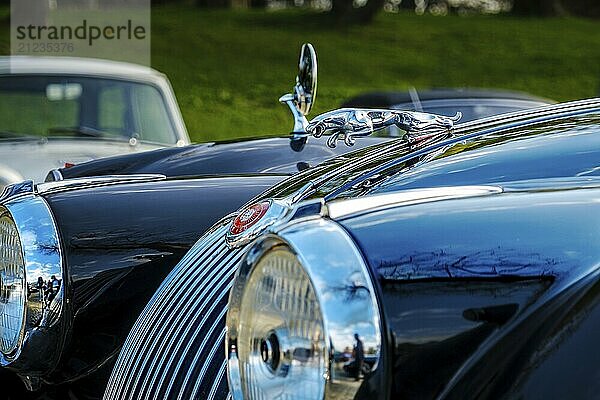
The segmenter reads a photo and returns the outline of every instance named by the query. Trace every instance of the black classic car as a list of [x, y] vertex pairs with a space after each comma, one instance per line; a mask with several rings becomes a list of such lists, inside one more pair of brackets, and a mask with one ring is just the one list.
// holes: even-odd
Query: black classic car
[[[306, 45], [294, 95], [283, 96], [296, 118], [292, 137], [206, 145], [113, 158], [53, 171], [44, 185], [23, 184], [10, 186], [0, 200], [2, 229], [2, 322], [1, 377], [11, 398], [24, 398], [14, 377], [27, 383], [32, 398], [98, 398], [107, 386], [105, 398], [227, 398], [224, 334], [227, 297], [237, 268], [252, 244], [267, 228], [277, 234], [283, 225], [317, 220], [339, 225], [344, 215], [332, 213], [337, 202], [362, 201], [376, 208], [393, 207], [398, 201], [381, 204], [379, 196], [391, 196], [404, 189], [429, 188], [419, 195], [406, 190], [407, 202], [484, 197], [493, 191], [528, 193], [527, 182], [562, 180], [566, 189], [574, 177], [590, 186], [598, 167], [597, 135], [591, 135], [600, 103], [593, 100], [554, 106], [460, 125], [453, 130], [454, 120], [428, 114], [390, 110], [343, 109], [320, 116], [309, 123], [305, 120], [316, 89], [316, 67], [313, 49]], [[312, 377], [325, 377], [310, 389], [332, 384], [347, 387], [334, 361], [324, 374], [303, 367], [321, 363], [322, 349], [303, 341], [291, 351], [283, 351], [283, 334], [274, 329], [264, 338], [251, 340], [260, 352], [251, 354], [257, 368], [292, 371], [300, 364], [301, 380], [270, 381], [275, 389], [280, 384], [301, 388]], [[392, 372], [388, 351], [393, 332], [381, 324], [379, 341], [362, 328], [350, 333], [351, 339], [356, 332], [364, 341], [365, 355], [378, 360], [371, 374], [349, 386], [367, 388], [391, 383], [379, 371]], [[355, 287], [339, 281], [337, 293], [342, 300], [350, 292], [363, 299], [362, 291], [380, 289], [377, 279], [360, 286], [360, 274]], [[395, 140], [365, 137], [377, 129], [391, 125], [399, 127], [406, 135]], [[341, 346], [334, 336], [328, 336], [328, 362], [355, 344], [350, 341]], [[344, 145], [332, 148], [310, 138], [327, 134], [330, 147], [339, 140], [355, 145], [353, 154]], [[317, 317], [315, 303], [305, 299], [303, 311]], [[304, 317], [298, 335], [315, 323]], [[324, 238], [319, 248], [335, 249], [335, 243]], [[234, 293], [245, 293], [241, 272]], [[231, 378], [232, 390], [237, 399], [240, 380]], [[387, 324], [386, 314], [378, 308], [379, 322]], [[271, 323], [267, 314], [253, 320]], [[345, 257], [355, 256], [364, 250], [350, 250]], [[349, 299], [339, 309], [354, 307]], [[217, 222], [247, 202], [247, 206]], [[300, 288], [312, 297], [309, 286]], [[529, 147], [543, 151], [527, 153]], [[389, 247], [401, 251], [399, 243]], [[505, 183], [515, 181], [513, 190]], [[279, 364], [286, 356], [290, 363]], [[192, 247], [204, 231], [206, 235]], [[106, 385], [118, 355], [118, 361]]]
[[456, 88], [437, 88], [426, 90], [418, 90], [413, 87], [406, 92], [388, 92], [384, 91], [364, 93], [342, 102], [341, 108], [378, 108], [425, 112], [434, 114], [450, 116], [460, 111], [462, 115], [461, 122], [465, 122], [496, 115], [555, 103], [548, 99], [542, 98], [525, 93], [513, 91], [490, 89]]
[[[234, 214], [219, 221], [199, 240], [163, 282], [136, 322], [119, 356], [104, 399], [161, 398], [241, 399], [508, 398], [596, 398], [600, 358], [594, 349], [600, 321], [598, 267], [600, 260], [600, 99], [590, 99], [478, 120], [452, 127], [452, 121], [434, 116], [402, 111], [341, 109], [316, 118], [305, 128], [310, 135], [331, 134], [328, 141], [342, 140], [350, 145], [356, 138], [393, 123], [408, 132], [404, 138], [366, 148], [324, 163], [277, 184]], [[345, 376], [343, 355], [359, 345], [365, 358], [378, 358], [369, 372], [358, 379]]]
[[[46, 183], [38, 184], [28, 181], [7, 186], [0, 197], [0, 379], [7, 383], [0, 392], [0, 398], [101, 398], [117, 355], [132, 325], [163, 279], [207, 229], [222, 217], [236, 210], [253, 197], [300, 170], [350, 151], [346, 147], [330, 148], [319, 142], [305, 142], [306, 137], [294, 136], [223, 143], [209, 143], [186, 147], [175, 147], [105, 159], [50, 171]], [[301, 88], [299, 83], [296, 89], [302, 97], [316, 92], [316, 86]], [[374, 138], [357, 146], [362, 147], [387, 140]], [[296, 118], [303, 124], [304, 115], [297, 113]]]

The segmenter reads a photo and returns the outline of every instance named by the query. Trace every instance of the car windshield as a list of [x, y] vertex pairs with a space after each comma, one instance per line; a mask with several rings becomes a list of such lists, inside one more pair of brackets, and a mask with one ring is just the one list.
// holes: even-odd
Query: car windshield
[[145, 141], [167, 144], [176, 144], [177, 139], [170, 116], [161, 92], [154, 85], [119, 80], [88, 77], [65, 76], [14, 75], [0, 77], [0, 139], [10, 139], [28, 137], [71, 137], [75, 136], [130, 139], [135, 138]]

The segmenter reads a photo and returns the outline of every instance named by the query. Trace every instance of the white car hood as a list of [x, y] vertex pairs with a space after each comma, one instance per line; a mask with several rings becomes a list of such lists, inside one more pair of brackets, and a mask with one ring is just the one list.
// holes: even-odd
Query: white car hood
[[51, 138], [47, 140], [0, 140], [0, 188], [4, 185], [21, 181], [29, 178], [37, 182], [43, 182], [48, 172], [52, 169], [62, 167], [67, 163], [77, 164], [99, 158], [142, 151], [152, 150], [164, 147], [160, 145], [141, 143], [132, 146], [128, 142], [97, 139], [87, 139], [83, 138], [67, 139]]

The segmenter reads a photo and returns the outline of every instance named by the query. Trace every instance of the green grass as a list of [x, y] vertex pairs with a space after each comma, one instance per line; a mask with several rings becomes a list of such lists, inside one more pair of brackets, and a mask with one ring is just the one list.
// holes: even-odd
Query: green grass
[[[313, 115], [336, 107], [346, 98], [371, 89], [404, 90], [410, 87], [477, 87], [514, 89], [561, 101], [596, 96], [600, 85], [600, 28], [597, 22], [580, 19], [521, 19], [504, 16], [441, 17], [406, 14], [380, 14], [370, 26], [337, 26], [324, 14], [294, 11], [263, 12], [247, 11], [209, 11], [180, 6], [154, 8], [152, 15], [152, 65], [170, 77], [192, 138], [197, 141], [288, 133], [292, 123], [288, 110], [277, 102], [278, 97], [290, 90], [296, 73], [298, 52], [301, 44], [308, 41], [315, 45], [319, 60], [319, 91]], [[0, 52], [8, 53], [8, 27], [1, 26]]]

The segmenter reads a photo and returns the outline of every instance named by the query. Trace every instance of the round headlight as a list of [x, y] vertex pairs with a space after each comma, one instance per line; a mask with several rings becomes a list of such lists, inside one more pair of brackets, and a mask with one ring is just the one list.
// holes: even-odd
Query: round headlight
[[34, 193], [35, 189], [31, 180], [8, 187], [0, 201], [0, 367], [9, 367], [16, 372], [36, 372], [35, 376], [39, 376], [44, 372], [52, 370], [55, 366], [63, 344], [64, 316], [63, 310], [64, 292], [63, 266], [58, 231], [49, 207], [44, 198]]
[[7, 355], [15, 351], [23, 331], [25, 310], [25, 286], [25, 268], [20, 240], [16, 225], [7, 214], [0, 216], [0, 352]]
[[[354, 398], [365, 382], [369, 381], [368, 388], [381, 388], [385, 387], [380, 358], [382, 351], [381, 319], [376, 294], [368, 268], [353, 241], [343, 229], [333, 222], [324, 220], [312, 220], [289, 226], [273, 235], [263, 237], [252, 247], [239, 269], [230, 295], [226, 345], [230, 389], [235, 400], [284, 398], [288, 400]], [[378, 397], [377, 393], [369, 392], [368, 396]]]
[[279, 249], [269, 253], [262, 258], [251, 274], [242, 299], [243, 307], [240, 314], [240, 326], [238, 346], [242, 392], [252, 394], [248, 398], [266, 399], [273, 398], [297, 398], [318, 399], [323, 397], [323, 378], [326, 374], [323, 355], [326, 350], [323, 321], [314, 289], [308, 276], [294, 255], [287, 250]]

